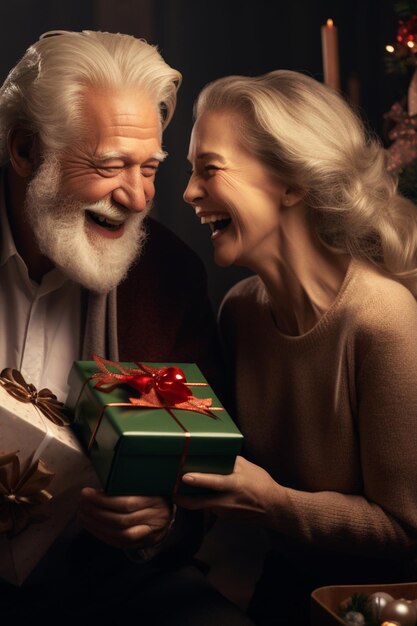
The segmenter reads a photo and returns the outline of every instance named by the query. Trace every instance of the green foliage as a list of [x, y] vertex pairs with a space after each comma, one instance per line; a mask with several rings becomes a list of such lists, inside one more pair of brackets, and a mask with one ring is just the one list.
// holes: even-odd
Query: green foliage
[[[406, 83], [408, 84], [412, 77], [413, 73], [417, 67], [417, 59], [416, 48], [412, 49], [408, 48], [404, 39], [401, 41], [396, 40], [394, 44], [394, 52], [386, 54], [384, 58], [386, 74], [397, 74], [403, 76]], [[398, 0], [393, 5], [394, 11], [398, 19], [397, 28], [397, 34], [404, 37], [404, 33], [400, 30], [405, 28], [405, 35], [409, 34], [413, 39], [415, 46], [417, 43], [417, 0]], [[417, 160], [415, 160], [406, 166], [399, 174], [399, 183], [398, 187], [401, 194], [408, 198], [417, 204]]]
[[407, 52], [402, 49], [396, 51], [396, 53], [387, 53], [384, 58], [385, 65], [385, 69], [387, 74], [397, 74], [406, 75], [410, 72], [410, 68], [414, 68], [415, 66], [414, 58], [410, 56]]
[[371, 611], [369, 607], [369, 595], [362, 593], [355, 593], [349, 598], [340, 604], [339, 611], [340, 615], [344, 620], [344, 616], [350, 611], [360, 612], [364, 617], [366, 626], [379, 626], [380, 622], [375, 618], [373, 616]]
[[415, 160], [410, 165], [401, 172], [399, 178], [399, 183], [398, 188], [400, 193], [411, 200], [417, 204], [417, 165]]
[[394, 3], [394, 11], [399, 19], [406, 19], [412, 15], [413, 13], [417, 13], [417, 1], [409, 0], [399, 0]]

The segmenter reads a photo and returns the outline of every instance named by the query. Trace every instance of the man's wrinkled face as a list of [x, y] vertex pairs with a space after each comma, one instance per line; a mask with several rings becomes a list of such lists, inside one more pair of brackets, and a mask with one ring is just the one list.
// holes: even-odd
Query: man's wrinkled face
[[99, 292], [107, 292], [120, 282], [139, 253], [144, 236], [142, 222], [150, 207], [155, 192], [154, 181], [157, 168], [164, 157], [161, 147], [161, 130], [158, 112], [150, 101], [131, 92], [117, 94], [89, 91], [85, 101], [83, 118], [86, 130], [69, 148], [59, 154], [47, 155], [28, 187], [26, 202], [26, 215], [42, 253], [71, 278], [89, 289]]

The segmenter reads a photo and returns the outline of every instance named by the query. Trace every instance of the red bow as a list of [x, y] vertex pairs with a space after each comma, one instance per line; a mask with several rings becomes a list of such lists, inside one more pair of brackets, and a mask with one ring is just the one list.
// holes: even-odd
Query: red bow
[[[155, 368], [138, 363], [138, 368], [127, 368], [118, 363], [93, 355], [93, 359], [102, 373], [93, 374], [92, 378], [98, 381], [95, 386], [108, 393], [121, 384], [126, 384], [140, 392], [141, 398], [128, 398], [133, 405], [160, 408], [178, 408], [197, 411], [214, 417], [210, 410], [216, 410], [211, 407], [212, 401], [210, 397], [202, 399], [193, 396], [186, 383], [185, 373], [178, 367], [171, 366], [167, 367]], [[107, 364], [116, 369], [119, 373], [108, 370]], [[204, 383], [197, 383], [199, 385], [207, 385]]]

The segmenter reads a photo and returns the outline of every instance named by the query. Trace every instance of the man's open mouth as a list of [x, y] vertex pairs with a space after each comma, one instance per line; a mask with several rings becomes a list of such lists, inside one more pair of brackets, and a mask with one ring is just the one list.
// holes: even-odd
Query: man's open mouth
[[116, 231], [120, 229], [123, 224], [124, 223], [116, 220], [112, 220], [108, 218], [98, 214], [92, 211], [86, 211], [86, 214], [89, 219], [99, 226], [107, 230], [112, 231]]

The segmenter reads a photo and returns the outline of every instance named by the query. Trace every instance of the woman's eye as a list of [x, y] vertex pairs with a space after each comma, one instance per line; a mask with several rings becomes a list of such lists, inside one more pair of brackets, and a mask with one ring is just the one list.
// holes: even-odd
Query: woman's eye
[[205, 172], [207, 176], [214, 176], [216, 172], [220, 170], [221, 168], [213, 164], [209, 164], [204, 167], [204, 172]]
[[188, 168], [187, 173], [190, 177], [194, 175], [203, 177], [208, 175], [208, 176], [212, 175], [217, 171], [221, 170], [222, 168], [217, 166], [213, 164], [208, 164], [204, 166], [196, 168], [197, 169], [189, 169]]

